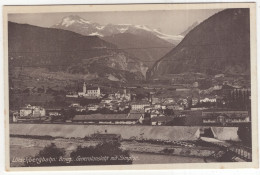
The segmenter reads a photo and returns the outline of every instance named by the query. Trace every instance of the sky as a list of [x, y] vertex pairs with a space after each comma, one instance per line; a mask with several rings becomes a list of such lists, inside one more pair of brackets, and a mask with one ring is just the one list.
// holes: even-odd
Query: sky
[[197, 10], [168, 10], [146, 11], [126, 11], [104, 12], [75, 12], [63, 13], [65, 12], [57, 13], [38, 13], [16, 14], [8, 14], [8, 20], [14, 22], [33, 25], [43, 27], [50, 27], [55, 24], [59, 23], [64, 17], [71, 15], [77, 15], [87, 20], [105, 25], [110, 23], [113, 24], [125, 24], [146, 25], [152, 28], [157, 29], [164, 33], [174, 35], [178, 35], [184, 31], [195, 22], [201, 22], [223, 9], [209, 9], [201, 10], [195, 9]]

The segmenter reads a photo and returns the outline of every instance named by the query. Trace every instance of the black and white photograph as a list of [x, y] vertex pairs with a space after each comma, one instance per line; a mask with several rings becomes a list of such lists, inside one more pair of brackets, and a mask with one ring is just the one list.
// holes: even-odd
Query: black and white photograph
[[257, 121], [256, 90], [256, 72], [255, 8], [254, 3], [226, 4], [213, 4], [157, 5], [106, 5], [80, 6], [78, 10], [71, 5], [65, 8], [61, 6], [52, 6], [48, 12], [48, 7], [26, 6], [4, 7], [5, 45], [6, 109], [8, 109], [6, 118], [6, 163], [7, 169], [32, 168], [79, 167], [85, 168], [102, 166], [102, 168], [124, 166], [127, 170], [137, 165], [149, 166], [164, 165], [172, 167], [181, 165], [222, 168], [243, 167], [257, 167], [258, 156], [257, 149]]

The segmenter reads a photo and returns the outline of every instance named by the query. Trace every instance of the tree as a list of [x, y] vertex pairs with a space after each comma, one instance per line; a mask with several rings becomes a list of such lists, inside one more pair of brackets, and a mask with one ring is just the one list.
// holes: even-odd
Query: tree
[[174, 114], [174, 113], [173, 109], [168, 109], [168, 108], [164, 110], [165, 115], [169, 116], [173, 116]]
[[[84, 147], [78, 146], [78, 148], [70, 154], [71, 157], [73, 161], [72, 160], [72, 165], [113, 165], [128, 164], [132, 164], [132, 160], [130, 158], [129, 152], [121, 149], [120, 146], [122, 145], [118, 142], [102, 142], [96, 146]], [[87, 159], [79, 159], [81, 158], [89, 158]], [[107, 159], [103, 159], [101, 158], [106, 158]]]
[[[65, 155], [65, 151], [64, 148], [58, 148], [54, 143], [50, 143], [52, 144], [47, 146], [42, 150], [34, 157], [28, 160], [32, 160], [25, 163], [25, 166], [30, 167], [51, 166], [61, 166], [68, 165], [62, 161], [59, 161], [60, 157], [62, 157]], [[33, 161], [34, 160], [36, 161]]]
[[64, 121], [69, 120], [73, 118], [75, 116], [76, 112], [74, 108], [69, 108], [71, 109], [65, 110], [63, 111]]
[[253, 145], [252, 144], [251, 126], [243, 125], [242, 125], [238, 127], [238, 129], [237, 133], [240, 139], [245, 145], [249, 146]]
[[37, 88], [37, 92], [40, 93], [44, 93], [44, 89], [42, 88]]

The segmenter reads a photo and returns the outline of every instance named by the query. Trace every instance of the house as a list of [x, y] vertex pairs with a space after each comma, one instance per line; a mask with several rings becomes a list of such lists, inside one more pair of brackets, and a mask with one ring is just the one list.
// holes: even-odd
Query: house
[[161, 109], [161, 104], [157, 103], [158, 104], [154, 104], [154, 109]]
[[145, 107], [149, 107], [151, 105], [147, 102], [144, 102], [140, 101], [142, 102], [134, 102], [129, 105], [131, 105], [131, 109], [134, 110], [141, 110], [145, 108]]
[[208, 103], [206, 102], [214, 103], [218, 100], [217, 99], [216, 97], [206, 97], [202, 99], [200, 99], [200, 103]]
[[46, 115], [46, 113], [45, 109], [39, 106], [35, 106], [27, 105], [27, 106], [20, 109], [19, 114], [20, 112], [20, 117], [42, 117]]
[[87, 88], [86, 85], [86, 84], [84, 81], [83, 88], [83, 92], [78, 92], [78, 96], [81, 97], [92, 97], [99, 98], [101, 96], [101, 92], [99, 87], [91, 87]]
[[99, 105], [98, 105], [91, 104], [87, 106], [87, 109], [90, 111], [97, 111], [99, 107]]
[[32, 114], [32, 108], [26, 107], [24, 107], [20, 109], [20, 113], [19, 111], [21, 117], [26, 117]]
[[18, 122], [19, 114], [19, 112], [14, 112], [12, 116], [13, 116], [12, 121], [13, 122]]
[[189, 92], [191, 90], [187, 88], [176, 88], [176, 91], [179, 92]]
[[175, 103], [175, 100], [172, 98], [166, 98], [164, 102], [164, 103], [168, 104], [171, 103]]
[[93, 114], [89, 115], [77, 115], [71, 120], [74, 122], [84, 123], [93, 124], [136, 124], [141, 122], [143, 118], [143, 116], [142, 115], [130, 114]]
[[54, 117], [58, 116], [62, 116], [62, 109], [57, 109], [59, 108], [55, 109], [56, 108], [50, 109], [51, 108], [47, 109], [46, 110], [46, 114], [49, 116], [56, 116]]
[[193, 111], [199, 111], [209, 109], [205, 107], [191, 107], [190, 110]]
[[114, 94], [114, 95], [116, 99], [120, 99], [128, 101], [132, 100], [131, 99], [131, 95], [129, 91], [126, 90], [128, 89], [124, 89], [123, 92], [121, 92], [119, 91]]
[[151, 101], [152, 103], [153, 104], [160, 103], [160, 99], [156, 97], [152, 97]]
[[86, 108], [81, 106], [77, 107], [76, 106], [76, 111], [79, 112], [87, 111], [86, 110]]
[[213, 88], [215, 90], [221, 90], [222, 89], [222, 85], [216, 84], [218, 85], [214, 85]]
[[101, 103], [107, 103], [105, 104], [111, 103], [112, 100], [107, 98], [106, 99], [102, 99]]
[[218, 78], [222, 78], [226, 76], [223, 74], [218, 74], [213, 77]]
[[199, 103], [199, 99], [197, 98], [192, 98], [192, 106], [194, 106], [198, 104]]
[[145, 113], [149, 112], [154, 108], [151, 106], [146, 106], [145, 108], [144, 106], [144, 111]]
[[149, 114], [151, 115], [150, 116], [151, 118], [158, 117], [160, 115], [157, 113], [153, 112]]
[[183, 110], [184, 110], [184, 107], [180, 105], [169, 105], [168, 104], [167, 109], [178, 110], [176, 111]]
[[77, 107], [80, 107], [80, 104], [78, 103], [73, 103], [68, 107], [75, 107], [73, 108]]
[[68, 94], [65, 96], [68, 98], [77, 98], [80, 97], [76, 94], [72, 95]]

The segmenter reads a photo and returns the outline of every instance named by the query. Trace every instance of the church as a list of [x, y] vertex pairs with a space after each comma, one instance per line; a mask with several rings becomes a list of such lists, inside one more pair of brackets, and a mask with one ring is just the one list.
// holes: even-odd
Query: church
[[78, 96], [81, 97], [94, 97], [99, 98], [101, 94], [100, 88], [98, 87], [91, 87], [87, 88], [86, 85], [86, 84], [84, 81], [83, 88], [83, 92], [78, 92]]

